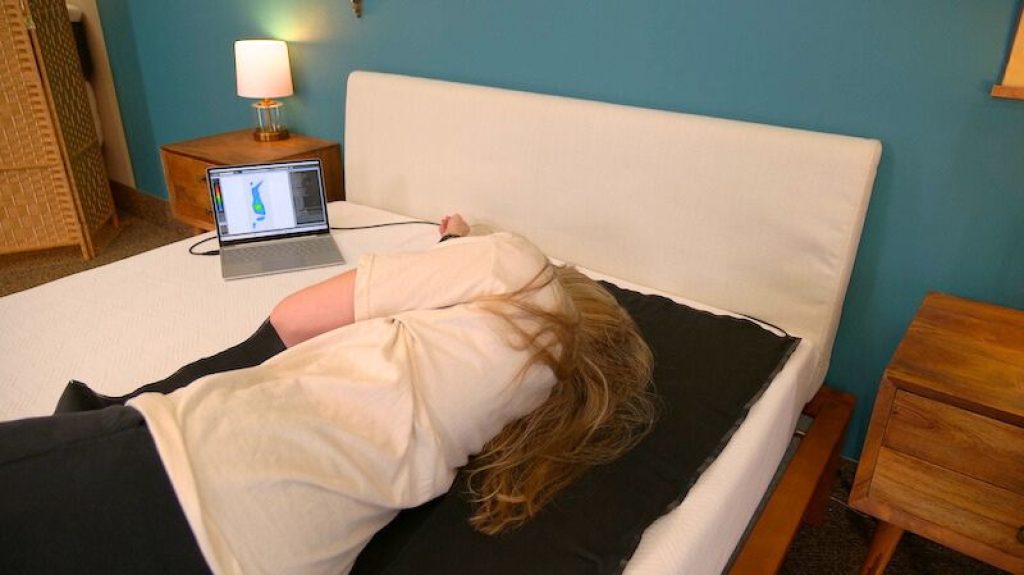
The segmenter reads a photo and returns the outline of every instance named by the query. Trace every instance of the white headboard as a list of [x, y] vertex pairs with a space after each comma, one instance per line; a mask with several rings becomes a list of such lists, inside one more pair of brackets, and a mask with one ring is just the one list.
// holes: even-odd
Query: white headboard
[[878, 141], [559, 97], [379, 73], [353, 72], [348, 81], [345, 140], [346, 195], [350, 201], [430, 220], [458, 210], [474, 221], [521, 233], [555, 258], [708, 304], [757, 317], [813, 341], [821, 353], [818, 376], [824, 378], [881, 151]]

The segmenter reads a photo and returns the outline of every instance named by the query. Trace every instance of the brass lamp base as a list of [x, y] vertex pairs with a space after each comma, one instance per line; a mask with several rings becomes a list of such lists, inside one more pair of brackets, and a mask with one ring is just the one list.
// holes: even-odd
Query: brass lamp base
[[282, 105], [280, 102], [265, 98], [253, 104], [253, 108], [256, 113], [256, 127], [253, 134], [255, 140], [262, 142], [267, 142], [287, 139], [289, 135], [288, 129], [282, 119]]
[[253, 136], [256, 141], [265, 142], [284, 140], [290, 137], [289, 131], [286, 129], [280, 129], [272, 131], [257, 129], [253, 131]]

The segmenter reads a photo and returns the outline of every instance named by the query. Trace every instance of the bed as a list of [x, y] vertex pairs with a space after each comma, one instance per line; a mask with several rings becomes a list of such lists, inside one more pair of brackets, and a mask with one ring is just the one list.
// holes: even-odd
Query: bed
[[[852, 401], [823, 385], [881, 149], [879, 141], [390, 74], [354, 72], [348, 80], [344, 145], [346, 200], [329, 205], [332, 226], [347, 227], [419, 219], [434, 220], [456, 209], [479, 224], [525, 234], [554, 259], [575, 264], [594, 276], [643, 294], [661, 295], [697, 310], [753, 318], [759, 325], [799, 340], [709, 463], [680, 502], [646, 528], [635, 547], [614, 571], [636, 574], [772, 572], [777, 569], [799, 521], [821, 504], [822, 482], [835, 462]], [[0, 421], [50, 413], [67, 379], [83, 380], [106, 394], [124, 394], [143, 382], [158, 380], [182, 365], [242, 341], [267, 315], [275, 302], [288, 293], [338, 272], [338, 267], [223, 282], [216, 259], [189, 255], [190, 239], [0, 299]], [[369, 251], [422, 249], [436, 241], [436, 231], [425, 224], [334, 232], [348, 263]], [[803, 411], [818, 418], [763, 513], [754, 517]]]

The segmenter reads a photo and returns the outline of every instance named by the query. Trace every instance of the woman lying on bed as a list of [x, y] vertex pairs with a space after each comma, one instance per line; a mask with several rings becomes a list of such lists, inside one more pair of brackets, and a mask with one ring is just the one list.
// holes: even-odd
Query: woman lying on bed
[[466, 237], [468, 226], [456, 215], [441, 224], [442, 243], [424, 252], [363, 256], [357, 268], [293, 294], [275, 306], [268, 323], [248, 342], [185, 368], [171, 377], [118, 400], [96, 395], [77, 383], [68, 387], [55, 416], [0, 424], [0, 572], [94, 572], [347, 573], [361, 549], [400, 509], [413, 507], [447, 492], [457, 469], [469, 463], [476, 504], [472, 524], [490, 535], [523, 523], [589, 466], [612, 459], [633, 445], [652, 421], [647, 394], [651, 356], [630, 318], [600, 286], [570, 268], [555, 267], [529, 241], [508, 233]]

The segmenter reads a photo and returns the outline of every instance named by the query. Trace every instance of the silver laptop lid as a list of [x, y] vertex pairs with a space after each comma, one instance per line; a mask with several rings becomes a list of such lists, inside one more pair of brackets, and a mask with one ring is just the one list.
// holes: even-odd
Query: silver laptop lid
[[223, 246], [270, 239], [316, 234], [329, 233], [328, 214], [321, 165], [319, 159], [248, 165], [211, 167], [206, 170], [218, 239]]

